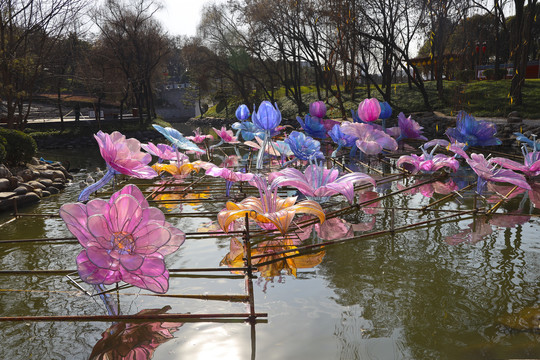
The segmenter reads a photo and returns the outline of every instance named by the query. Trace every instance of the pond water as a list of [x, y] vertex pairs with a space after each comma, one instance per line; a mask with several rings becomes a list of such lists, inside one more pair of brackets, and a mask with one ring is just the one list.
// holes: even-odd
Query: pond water
[[[506, 218], [488, 223], [479, 216], [464, 215], [397, 232], [326, 247], [317, 259], [305, 260], [310, 266], [295, 268], [296, 276], [287, 273], [286, 268], [279, 272], [279, 263], [264, 276], [258, 273], [253, 281], [256, 313], [268, 313], [268, 321], [251, 326], [245, 323], [186, 323], [171, 330], [173, 338], [156, 347], [153, 359], [496, 359], [540, 357], [539, 332], [511, 330], [500, 323], [500, 317], [524, 308], [538, 305], [540, 298], [540, 212], [519, 196], [503, 205], [499, 212], [506, 213], [522, 208], [534, 215], [523, 219]], [[0, 333], [4, 341], [0, 353], [1, 359], [86, 359], [111, 324], [103, 322], [0, 322]], [[92, 315], [107, 314], [100, 298], [90, 298], [73, 287], [64, 275], [9, 275], [3, 274], [0, 307], [2, 316], [45, 315]], [[437, 194], [429, 198], [420, 193], [403, 192], [384, 199], [377, 206], [381, 209], [345, 215], [340, 221], [347, 234], [311, 233], [310, 238], [343, 237], [408, 225], [448, 215], [449, 212], [429, 212], [407, 211], [402, 208], [419, 208], [444, 196]], [[2, 270], [38, 270], [75, 269], [75, 258], [82, 248], [77, 242], [0, 244], [0, 262]], [[133, 314], [145, 309], [158, 309], [168, 305], [171, 313], [248, 313], [246, 303], [147, 296], [147, 292], [129, 288], [120, 292], [119, 300], [122, 313]], [[169, 268], [217, 268], [230, 251], [230, 238], [217, 238], [187, 239], [179, 250], [165, 259]], [[234, 277], [228, 272], [215, 272], [198, 276], [171, 276], [169, 294], [244, 294], [244, 277]], [[60, 217], [23, 217], [0, 228], [1, 239], [59, 238], [72, 237]], [[51, 151], [40, 155], [49, 159], [70, 161], [72, 168], [94, 169], [103, 165], [97, 148], [72, 151]], [[77, 173], [73, 183], [64, 191], [22, 211], [26, 213], [56, 213], [62, 204], [75, 201], [79, 190], [78, 182], [86, 177], [86, 173]], [[185, 232], [195, 232], [215, 220], [215, 216], [201, 217], [170, 217], [169, 221]], [[468, 195], [447, 202], [436, 208], [448, 210], [469, 210], [473, 208], [472, 192]], [[215, 212], [223, 208], [223, 203], [195, 202], [184, 204], [183, 212]], [[411, 185], [412, 181], [395, 181], [376, 191], [381, 195]], [[484, 235], [479, 241], [451, 245], [468, 236], [471, 228]], [[11, 218], [8, 214], [1, 214], [0, 224]]]

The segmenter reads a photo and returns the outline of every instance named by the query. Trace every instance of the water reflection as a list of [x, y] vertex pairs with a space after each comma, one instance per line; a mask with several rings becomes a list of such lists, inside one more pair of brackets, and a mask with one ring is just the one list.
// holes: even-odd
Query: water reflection
[[[296, 276], [297, 269], [312, 268], [320, 264], [325, 254], [325, 251], [319, 251], [315, 253], [292, 257], [291, 256], [299, 253], [294, 251], [301, 242], [297, 238], [289, 237], [280, 239], [264, 241], [251, 248], [252, 264], [257, 267], [257, 271], [266, 282], [273, 281], [273, 277], [278, 277], [278, 282], [282, 281], [282, 277], [283, 273], [290, 275]], [[230, 241], [230, 251], [223, 259], [220, 264], [221, 265], [232, 267], [244, 267], [244, 254], [242, 242], [238, 239], [233, 237]], [[286, 253], [279, 253], [283, 251], [290, 251]]]
[[[539, 221], [533, 205], [538, 204], [540, 187], [534, 184], [535, 191], [526, 193], [515, 191], [501, 209], [506, 215], [435, 223], [429, 227], [326, 248], [308, 258], [294, 257], [287, 259], [276, 253], [283, 249], [295, 251], [299, 246], [351, 235], [360, 231], [390, 229], [390, 208], [411, 206], [447, 190], [438, 190], [438, 185], [415, 194], [401, 194], [381, 200], [381, 208], [369, 209], [330, 221], [327, 228], [315, 225], [285, 242], [263, 242], [253, 250], [259, 262], [267, 261], [259, 280], [265, 285], [256, 287], [257, 310], [269, 313], [270, 322], [258, 327], [258, 359], [304, 357], [311, 352], [311, 358], [374, 359], [450, 359], [537, 358], [540, 351], [540, 334], [532, 332], [511, 330], [504, 317], [538, 305], [539, 296], [540, 250], [538, 244]], [[90, 353], [100, 333], [99, 323], [58, 324], [50, 323], [8, 324], [0, 324], [0, 333], [10, 344], [0, 349], [0, 358], [50, 358], [79, 359]], [[154, 354], [155, 359], [183, 358], [187, 356], [197, 359], [227, 358], [244, 359], [250, 357], [249, 331], [254, 329], [245, 324], [198, 324], [184, 325], [180, 332], [169, 331], [177, 337], [161, 344]], [[3, 314], [28, 315], [89, 314], [103, 313], [102, 305], [63, 295], [46, 293], [52, 289], [62, 291], [71, 289], [58, 278], [38, 276], [6, 277], [2, 278], [4, 288], [11, 291], [1, 306]], [[6, 269], [72, 269], [79, 245], [41, 245], [0, 246], [1, 266]], [[214, 267], [222, 260], [243, 266], [240, 240], [193, 240], [185, 251], [190, 255], [176, 258], [176, 267]], [[3, 229], [2, 238], [69, 236], [54, 219], [21, 219]], [[236, 293], [244, 287], [242, 282], [198, 278], [188, 279], [178, 277], [170, 287], [175, 293], [204, 292], [207, 288], [219, 294]], [[175, 301], [173, 306], [181, 311], [204, 312], [242, 312], [228, 303]], [[422, 214], [396, 211], [396, 226], [437, 218], [438, 212]], [[49, 198], [41, 204], [47, 212], [56, 211], [64, 200], [74, 201], [76, 194], [68, 199], [62, 195]], [[138, 308], [161, 307], [162, 302], [154, 298], [137, 297], [133, 304]], [[471, 197], [445, 204], [437, 209], [472, 209]], [[498, 201], [510, 191], [510, 186], [486, 195], [491, 204]], [[201, 219], [177, 220], [180, 227], [194, 232]], [[207, 211], [219, 211], [223, 204], [218, 202], [196, 202], [192, 202]], [[127, 328], [109, 332], [108, 339], [123, 331], [128, 342], [130, 334]], [[465, 239], [452, 247], [444, 241], [450, 237]], [[387, 182], [380, 189], [395, 190], [396, 182]], [[265, 293], [267, 282], [282, 281]], [[359, 201], [374, 199], [377, 193], [367, 195]], [[107, 349], [103, 338], [99, 347]], [[213, 194], [218, 190], [212, 187], [208, 193]], [[256, 342], [252, 333], [252, 348]], [[13, 292], [18, 289], [32, 292]]]
[[[303, 245], [320, 244], [326, 241], [338, 240], [353, 237], [356, 231], [371, 231], [375, 223], [375, 217], [371, 216], [371, 221], [352, 224], [341, 218], [329, 218], [323, 224], [317, 223], [304, 227], [289, 235], [270, 240], [259, 242], [252, 246], [251, 251], [252, 262], [261, 276], [261, 281], [265, 281], [264, 292], [269, 281], [272, 282], [276, 276], [278, 282], [283, 282], [283, 275], [291, 275], [297, 277], [297, 269], [313, 269], [321, 263], [327, 251], [322, 250], [311, 253], [303, 249]], [[219, 265], [233, 267], [244, 267], [244, 250], [242, 241], [234, 236], [230, 241], [230, 250]], [[298, 219], [300, 223], [305, 220], [313, 219], [306, 214]]]
[[424, 196], [430, 198], [435, 194], [447, 195], [448, 194], [459, 189], [458, 185], [450, 178], [443, 181], [436, 181], [428, 183], [422, 185], [418, 185], [426, 181], [426, 178], [416, 178], [413, 184], [404, 185], [401, 183], [396, 184], [399, 191], [408, 187], [415, 186], [405, 192], [411, 194], [421, 193]]
[[529, 183], [531, 190], [527, 190], [522, 188], [516, 188], [513, 186], [496, 184], [494, 183], [488, 183], [488, 190], [492, 191], [493, 195], [488, 198], [488, 202], [496, 202], [502, 200], [507, 200], [518, 197], [523, 194], [523, 197], [520, 203], [520, 209], [524, 209], [524, 206], [527, 199], [529, 199], [532, 207], [540, 209], [540, 182]]
[[[89, 358], [92, 360], [113, 360], [133, 359], [142, 360], [151, 359], [157, 347], [163, 343], [173, 338], [173, 333], [177, 331], [184, 323], [166, 322], [153, 321], [155, 322], [143, 322], [129, 323], [121, 322], [115, 323], [102, 334], [102, 338], [95, 345]], [[170, 310], [171, 306], [166, 306], [160, 309], [148, 309], [138, 312], [137, 315], [156, 315], [163, 314]]]
[[457, 233], [446, 236], [445, 241], [450, 245], [457, 245], [463, 243], [475, 244], [480, 241], [485, 240], [493, 233], [493, 226], [501, 228], [511, 228], [528, 223], [531, 218], [530, 216], [521, 214], [519, 210], [509, 213], [495, 214], [491, 216], [477, 216], [468, 224], [468, 228]]
[[[480, 349], [491, 349], [485, 354], [494, 354], [506, 345], [506, 357], [526, 357], [539, 352], [538, 335], [515, 333], [510, 334], [499, 325], [498, 318], [510, 309], [520, 309], [538, 300], [537, 271], [540, 258], [538, 252], [524, 252], [522, 248], [527, 215], [511, 215], [493, 216], [489, 221], [480, 217], [466, 224], [467, 229], [459, 230], [464, 224], [438, 224], [426, 230], [413, 230], [375, 239], [328, 248], [325, 260], [318, 268], [334, 290], [336, 303], [348, 309], [336, 327], [335, 335], [341, 345], [341, 358], [402, 358], [425, 359], [429, 358], [470, 359], [485, 358]], [[469, 239], [468, 246], [453, 247], [444, 243], [448, 238]], [[378, 219], [377, 228], [385, 228], [383, 219]], [[413, 223], [417, 220], [410, 215], [406, 222]], [[386, 344], [384, 349], [376, 347], [377, 342]], [[499, 230], [502, 225], [512, 225]], [[527, 227], [529, 238], [531, 233]]]

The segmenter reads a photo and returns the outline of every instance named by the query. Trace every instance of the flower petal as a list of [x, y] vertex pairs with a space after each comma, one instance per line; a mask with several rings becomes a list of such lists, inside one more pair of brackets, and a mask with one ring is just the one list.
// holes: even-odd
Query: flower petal
[[109, 214], [109, 220], [111, 224], [111, 230], [114, 232], [123, 232], [130, 233], [139, 225], [142, 214], [142, 209], [140, 204], [133, 195], [124, 194], [116, 198], [112, 204]]

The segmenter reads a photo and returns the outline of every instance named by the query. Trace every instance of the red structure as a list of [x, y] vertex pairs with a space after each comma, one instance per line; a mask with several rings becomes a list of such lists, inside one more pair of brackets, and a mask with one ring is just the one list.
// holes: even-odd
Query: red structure
[[[525, 76], [526, 79], [540, 79], [540, 60], [532, 60], [527, 63], [526, 71]], [[477, 79], [481, 80], [485, 80], [486, 76], [484, 75], [484, 71], [490, 69], [494, 69], [494, 65], [481, 65], [476, 67], [476, 73]], [[506, 73], [505, 78], [509, 79], [513, 77], [514, 73], [514, 63], [507, 63], [505, 64], [500, 64], [500, 69], [506, 69]]]

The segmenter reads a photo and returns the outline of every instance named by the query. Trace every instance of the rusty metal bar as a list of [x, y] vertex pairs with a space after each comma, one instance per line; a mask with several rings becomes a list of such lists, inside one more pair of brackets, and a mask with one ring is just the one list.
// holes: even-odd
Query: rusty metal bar
[[445, 202], [449, 199], [458, 195], [462, 192], [463, 192], [476, 185], [476, 182], [474, 182], [457, 191], [453, 192], [434, 202], [430, 203], [422, 208], [424, 210], [428, 209], [428, 208], [439, 204]]
[[[350, 238], [343, 239], [324, 242], [323, 243], [300, 246], [293, 249], [284, 250], [279, 252], [272, 253], [272, 255], [276, 255], [287, 254], [285, 253], [300, 251], [304, 249], [310, 249], [320, 248], [331, 245], [339, 244], [352, 241], [376, 236], [389, 234], [393, 232], [397, 232], [406, 230], [417, 227], [434, 222], [458, 216], [460, 215], [474, 213], [476, 210], [472, 210], [457, 214], [452, 214], [445, 216], [416, 223], [399, 227], [395, 227], [394, 229], [375, 231]], [[268, 254], [263, 254], [259, 255], [253, 255], [252, 257], [253, 259], [268, 256]], [[266, 265], [266, 263], [258, 263], [255, 267]]]
[[[17, 322], [40, 321], [67, 322], [73, 322], [77, 321], [88, 322], [116, 322], [149, 321], [184, 321], [188, 320], [211, 321], [220, 319], [227, 320], [225, 319], [245, 318], [247, 322], [252, 315], [241, 313], [220, 313], [216, 314], [145, 314], [123, 315], [76, 315], [54, 316], [16, 316], [0, 317], [0, 322]], [[268, 313], [254, 313], [255, 318], [264, 317], [268, 317]]]
[[[3, 275], [63, 275], [75, 273], [77, 272], [77, 270], [71, 269], [59, 269], [57, 270], [0, 270], [0, 276]], [[234, 271], [245, 271], [248, 269], [245, 267], [237, 267], [233, 268], [221, 267], [215, 268], [196, 268], [174, 269], [167, 269], [171, 273], [194, 272], [211, 272]]]

